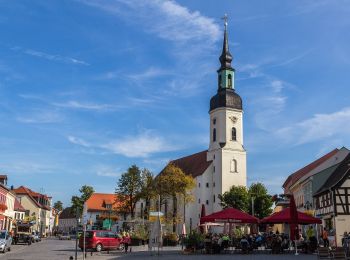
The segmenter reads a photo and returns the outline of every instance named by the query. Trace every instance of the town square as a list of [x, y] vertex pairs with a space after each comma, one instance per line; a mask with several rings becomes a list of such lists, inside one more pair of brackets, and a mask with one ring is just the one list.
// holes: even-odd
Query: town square
[[350, 259], [350, 106], [349, 75], [350, 57], [350, 0], [291, 1], [261, 0], [238, 1], [186, 0], [66, 0], [0, 1], [0, 127], [0, 259], [218, 259]]

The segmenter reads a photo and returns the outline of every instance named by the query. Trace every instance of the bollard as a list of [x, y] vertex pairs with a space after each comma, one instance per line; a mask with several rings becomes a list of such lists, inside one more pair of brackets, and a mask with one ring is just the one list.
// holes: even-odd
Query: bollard
[[74, 259], [72, 255], [71, 257], [70, 255], [69, 260], [73, 260]]

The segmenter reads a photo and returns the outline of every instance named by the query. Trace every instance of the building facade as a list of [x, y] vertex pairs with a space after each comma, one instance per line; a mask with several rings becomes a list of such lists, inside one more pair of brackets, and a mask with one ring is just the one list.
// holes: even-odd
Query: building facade
[[[182, 169], [185, 173], [193, 176], [196, 183], [196, 187], [192, 192], [196, 201], [185, 205], [178, 200], [178, 206], [179, 212], [184, 218], [187, 228], [195, 227], [199, 224], [201, 208], [204, 204], [207, 214], [223, 209], [217, 196], [229, 190], [233, 185], [238, 186], [247, 186], [246, 152], [243, 143], [243, 111], [242, 98], [236, 93], [235, 78], [235, 70], [231, 64], [233, 58], [229, 50], [227, 27], [227, 23], [225, 22], [223, 46], [220, 58], [220, 67], [217, 72], [217, 81], [216, 94], [210, 99], [209, 114], [209, 125], [210, 129], [209, 146], [207, 150], [174, 160], [170, 162]], [[169, 205], [165, 205], [162, 211], [167, 211]]]

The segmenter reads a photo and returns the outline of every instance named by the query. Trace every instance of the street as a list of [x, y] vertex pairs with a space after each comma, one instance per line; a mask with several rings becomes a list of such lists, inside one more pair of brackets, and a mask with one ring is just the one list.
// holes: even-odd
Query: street
[[[157, 252], [153, 252], [153, 255], [147, 251], [147, 247], [139, 246], [141, 247], [133, 247], [131, 253], [126, 254], [120, 251], [104, 252], [98, 253], [94, 252], [92, 256], [88, 253], [86, 259], [108, 260], [117, 259], [159, 259], [159, 257], [169, 260], [188, 259], [217, 259], [218, 257], [221, 259], [259, 259], [263, 260], [280, 259], [298, 259], [315, 260], [317, 259], [316, 255], [304, 255], [294, 256], [293, 254], [285, 255], [266, 255], [262, 254], [246, 255], [225, 254], [217, 255], [205, 255], [201, 254], [191, 255], [183, 255], [180, 250], [180, 248], [173, 247], [165, 248], [160, 251], [160, 256], [157, 255]], [[6, 252], [5, 254], [0, 254], [0, 259], [15, 260], [24, 260], [28, 259], [39, 260], [63, 260], [71, 258], [69, 257], [75, 255], [75, 241], [59, 240], [56, 238], [47, 238], [40, 242], [32, 244], [31, 246], [23, 245], [13, 245], [10, 252]], [[82, 253], [79, 249], [78, 254], [78, 259], [81, 260], [83, 257]]]

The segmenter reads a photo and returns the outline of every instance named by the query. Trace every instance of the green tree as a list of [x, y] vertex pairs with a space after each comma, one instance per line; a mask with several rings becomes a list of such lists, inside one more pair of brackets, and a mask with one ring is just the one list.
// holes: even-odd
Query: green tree
[[223, 208], [227, 208], [232, 207], [245, 212], [248, 212], [249, 208], [249, 196], [247, 188], [243, 186], [232, 186], [229, 191], [228, 191], [221, 195], [221, 194], [218, 195], [219, 201], [220, 199], [220, 204]]
[[53, 206], [53, 208], [54, 208], [59, 211], [62, 211], [63, 209], [63, 203], [62, 202], [58, 200], [58, 201], [55, 202]]
[[185, 204], [186, 203], [191, 200], [192, 195], [189, 193], [195, 186], [195, 181], [191, 175], [187, 175], [182, 171], [183, 170], [170, 162], [163, 171], [157, 176], [156, 181], [156, 188], [162, 199], [162, 200], [169, 197], [172, 199], [173, 209], [172, 216], [173, 228], [173, 232], [175, 232], [178, 221], [177, 215], [178, 209], [177, 210], [178, 203], [177, 199], [181, 197]]
[[116, 200], [124, 202], [118, 204], [117, 210], [119, 213], [123, 213], [130, 214], [133, 220], [135, 216], [135, 209], [136, 203], [141, 199], [142, 184], [141, 171], [136, 165], [132, 165], [132, 166], [128, 168], [127, 172], [123, 173], [118, 181], [116, 189], [115, 188]]
[[144, 219], [148, 219], [150, 210], [151, 200], [157, 196], [155, 188], [154, 177], [152, 173], [147, 169], [146, 168], [142, 170], [141, 175], [141, 179], [142, 185], [140, 197], [145, 200], [145, 206], [143, 210], [143, 216], [142, 216]]
[[79, 189], [79, 191], [81, 195], [79, 196], [72, 196], [71, 201], [72, 207], [72, 211], [77, 214], [78, 212], [80, 217], [82, 214], [84, 204], [91, 196], [94, 192], [94, 188], [92, 186], [84, 185]]
[[272, 196], [268, 194], [268, 192], [265, 186], [261, 183], [253, 183], [249, 188], [249, 212], [251, 214], [253, 214], [252, 209], [252, 203], [254, 203], [254, 215], [259, 218], [263, 218], [271, 214], [272, 212], [272, 208], [271, 208], [273, 204]]

